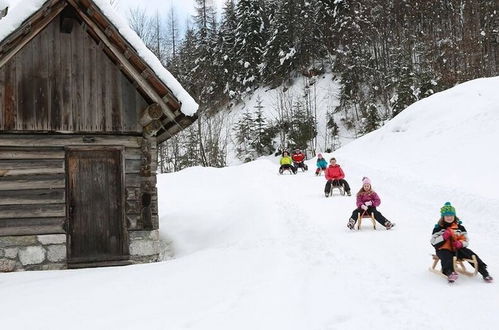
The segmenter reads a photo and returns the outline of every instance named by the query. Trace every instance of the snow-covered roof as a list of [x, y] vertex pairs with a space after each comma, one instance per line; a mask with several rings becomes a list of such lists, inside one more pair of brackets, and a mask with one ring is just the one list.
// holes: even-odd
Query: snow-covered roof
[[[107, 0], [92, 0], [95, 4], [109, 20], [143, 60], [154, 72], [157, 76], [172, 92], [182, 105], [181, 109], [182, 113], [189, 116], [193, 116], [197, 111], [199, 106], [169, 71], [164, 67], [156, 56], [146, 47], [144, 43], [131, 28], [126, 20], [119, 14], [114, 9]], [[48, 0], [0, 0], [0, 4], [10, 5], [9, 11], [6, 17], [0, 20], [0, 43], [23, 24], [22, 23], [41, 8]]]

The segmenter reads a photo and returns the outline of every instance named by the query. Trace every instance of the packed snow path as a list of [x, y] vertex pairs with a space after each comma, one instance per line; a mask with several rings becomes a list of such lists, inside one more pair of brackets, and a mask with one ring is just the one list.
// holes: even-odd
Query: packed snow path
[[[444, 329], [453, 318], [444, 317], [463, 310], [475, 317], [461, 318], [452, 325], [456, 329], [473, 328], [478, 320], [484, 329], [493, 329], [499, 320], [496, 284], [486, 284], [479, 278], [461, 278], [451, 287], [444, 280], [427, 270], [431, 260], [430, 232], [438, 216], [438, 209], [445, 199], [430, 203], [431, 189], [407, 196], [407, 188], [399, 178], [387, 179], [372, 175], [373, 185], [383, 199], [380, 209], [387, 218], [398, 223], [394, 229], [373, 231], [367, 222], [360, 232], [346, 229], [346, 223], [354, 205], [354, 197], [323, 197], [324, 177], [316, 177], [310, 172], [279, 176], [276, 164], [266, 159], [242, 166], [222, 169], [190, 168], [181, 173], [160, 176], [162, 229], [174, 242], [177, 258], [158, 264], [91, 270], [6, 274], [1, 275], [0, 291], [1, 295], [0, 310], [2, 322], [9, 329], [63, 329], [70, 320], [73, 329], [141, 329], [147, 325], [149, 329], [384, 329]], [[489, 265], [493, 276], [499, 262], [496, 253], [497, 224], [486, 227], [478, 223], [489, 223], [490, 219], [477, 219], [456, 205], [470, 233], [472, 246]], [[361, 176], [369, 175], [354, 164], [343, 165], [354, 192], [359, 189]], [[52, 321], [53, 316], [60, 320], [60, 327]]]
[[[117, 268], [0, 274], [0, 329], [150, 329], [235, 330], [430, 329], [496, 329], [499, 322], [499, 256], [497, 252], [499, 201], [499, 157], [494, 150], [499, 139], [498, 78], [488, 78], [466, 83], [414, 104], [381, 129], [351, 143], [334, 154], [343, 169], [354, 193], [359, 190], [362, 176], [369, 176], [382, 200], [379, 210], [390, 220], [397, 223], [395, 229], [372, 231], [367, 223], [361, 232], [347, 230], [346, 223], [355, 206], [354, 197], [334, 197], [326, 199], [323, 194], [325, 178], [313, 176], [314, 160], [309, 161], [310, 172], [286, 176], [278, 175], [277, 159], [261, 160], [240, 166], [221, 169], [193, 168], [159, 177], [161, 234], [174, 242], [175, 258], [161, 263]], [[470, 246], [487, 264], [497, 283], [485, 284], [480, 276], [472, 278], [461, 277], [450, 286], [443, 278], [428, 271], [433, 250], [429, 243], [431, 231], [439, 216], [439, 207], [451, 200], [470, 235]]]

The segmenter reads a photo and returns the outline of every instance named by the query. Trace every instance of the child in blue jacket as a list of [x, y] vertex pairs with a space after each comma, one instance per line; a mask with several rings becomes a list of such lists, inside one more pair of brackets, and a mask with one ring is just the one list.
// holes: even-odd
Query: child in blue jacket
[[328, 165], [327, 161], [323, 158], [322, 154], [319, 153], [317, 156], [317, 160], [316, 165], [317, 165], [317, 169], [315, 172], [315, 173], [317, 177], [319, 175], [321, 171], [325, 171], [326, 170]]

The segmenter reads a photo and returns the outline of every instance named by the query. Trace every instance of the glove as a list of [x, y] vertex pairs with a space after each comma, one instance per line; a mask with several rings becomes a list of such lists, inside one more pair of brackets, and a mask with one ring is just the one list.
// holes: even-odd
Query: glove
[[368, 201], [364, 203], [366, 206], [372, 206], [372, 201]]
[[452, 237], [453, 234], [451, 229], [449, 228], [445, 230], [442, 236], [443, 236], [444, 240], [448, 240], [451, 236]]
[[463, 243], [461, 241], [457, 240], [458, 241], [454, 241], [453, 244], [454, 248], [457, 249], [461, 249], [463, 247]]
[[367, 211], [368, 207], [369, 206], [363, 205], [361, 205], [361, 209], [364, 209], [362, 210]]

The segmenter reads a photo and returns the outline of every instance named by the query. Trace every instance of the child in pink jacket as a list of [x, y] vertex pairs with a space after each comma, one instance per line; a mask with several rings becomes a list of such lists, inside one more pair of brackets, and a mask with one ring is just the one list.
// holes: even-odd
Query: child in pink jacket
[[382, 225], [388, 230], [392, 228], [396, 224], [389, 221], [376, 209], [381, 203], [380, 199], [376, 192], [372, 189], [371, 182], [367, 177], [364, 177], [362, 182], [363, 186], [357, 194], [357, 199], [356, 203], [357, 207], [353, 212], [348, 222], [347, 227], [352, 230], [353, 230], [356, 222], [358, 218], [359, 214], [373, 214], [376, 221]]

